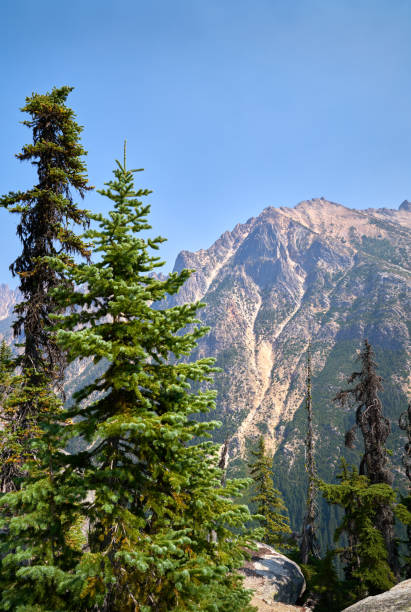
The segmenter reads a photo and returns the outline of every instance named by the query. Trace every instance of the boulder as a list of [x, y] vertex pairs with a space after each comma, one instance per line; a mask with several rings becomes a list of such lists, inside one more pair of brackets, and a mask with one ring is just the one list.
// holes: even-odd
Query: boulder
[[378, 595], [368, 597], [360, 601], [345, 609], [343, 612], [411, 612], [411, 579], [400, 582], [390, 590]]
[[262, 543], [257, 543], [257, 551], [249, 551], [251, 555], [251, 559], [245, 563], [243, 567], [240, 571], [245, 576], [244, 587], [255, 590], [253, 604], [257, 606], [258, 600], [266, 604], [272, 604], [276, 601], [286, 604], [294, 604], [305, 590], [305, 581], [301, 570], [297, 564], [284, 555], [278, 552], [270, 546]]

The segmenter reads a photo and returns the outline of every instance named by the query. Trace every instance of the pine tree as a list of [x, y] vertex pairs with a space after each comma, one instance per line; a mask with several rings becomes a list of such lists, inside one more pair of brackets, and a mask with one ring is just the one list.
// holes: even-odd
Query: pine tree
[[[379, 394], [382, 389], [382, 378], [376, 373], [377, 365], [375, 361], [374, 352], [368, 341], [364, 339], [364, 345], [358, 359], [362, 366], [360, 371], [352, 373], [348, 380], [348, 384], [357, 383], [353, 386], [342, 390], [335, 396], [334, 401], [338, 401], [343, 407], [351, 398], [355, 405], [356, 411], [355, 415], [356, 419], [355, 424], [346, 434], [345, 442], [348, 447], [352, 448], [354, 443], [356, 431], [359, 427], [361, 431], [364, 443], [364, 453], [360, 465], [359, 474], [367, 476], [372, 484], [384, 483], [391, 486], [393, 479], [392, 474], [388, 468], [388, 456], [385, 444], [390, 432], [390, 423], [383, 413], [382, 405]], [[382, 534], [388, 551], [391, 568], [396, 572], [398, 568], [398, 557], [394, 535], [394, 514], [391, 507], [382, 505], [375, 517], [376, 523]]]
[[388, 554], [382, 534], [375, 526], [377, 516], [382, 506], [393, 510], [395, 499], [395, 493], [389, 485], [383, 483], [371, 484], [369, 478], [359, 474], [356, 468], [349, 469], [343, 459], [341, 472], [338, 476], [340, 484], [330, 484], [320, 481], [319, 485], [325, 499], [330, 503], [341, 507], [344, 512], [343, 520], [335, 533], [334, 539], [336, 543], [343, 534], [347, 537], [348, 545], [340, 552], [344, 565], [344, 571], [346, 579], [346, 588], [351, 592], [351, 603], [369, 595], [373, 595], [389, 589], [394, 585], [395, 579], [388, 562]]
[[88, 224], [88, 214], [74, 203], [71, 190], [76, 190], [81, 198], [92, 187], [87, 186], [86, 168], [82, 158], [85, 152], [79, 141], [82, 129], [74, 120], [74, 112], [64, 104], [72, 87], [53, 88], [52, 93], [34, 94], [27, 98], [22, 111], [29, 114], [31, 119], [22, 122], [33, 131], [33, 144], [26, 145], [16, 157], [22, 161], [29, 161], [37, 167], [38, 184], [25, 191], [11, 192], [0, 199], [0, 205], [20, 215], [17, 233], [23, 245], [22, 252], [10, 267], [13, 275], [20, 278], [20, 290], [24, 299], [15, 307], [16, 319], [13, 325], [15, 337], [24, 332], [23, 350], [14, 363], [22, 370], [22, 377], [14, 378], [14, 401], [8, 401], [8, 416], [0, 450], [0, 478], [3, 490], [13, 490], [21, 475], [21, 468], [28, 450], [28, 442], [39, 433], [38, 420], [44, 416], [37, 400], [37, 386], [41, 395], [46, 384], [61, 389], [65, 360], [64, 352], [57, 345], [54, 335], [50, 332], [51, 314], [64, 310], [64, 305], [58, 305], [53, 296], [53, 289], [68, 280], [55, 266], [51, 266], [46, 257], [58, 257], [64, 264], [69, 264], [74, 256], [88, 257], [89, 253], [87, 246], [81, 238], [74, 233], [73, 226], [78, 224], [84, 227]]
[[264, 438], [260, 437], [257, 449], [251, 452], [253, 459], [249, 465], [250, 473], [254, 482], [253, 486], [254, 494], [251, 499], [256, 506], [258, 514], [262, 516], [261, 524], [264, 528], [264, 536], [263, 541], [274, 547], [285, 548], [290, 548], [290, 537], [291, 531], [285, 505], [280, 492], [274, 488], [272, 468], [272, 458], [266, 452]]
[[316, 521], [318, 512], [316, 502], [316, 475], [314, 451], [313, 418], [311, 384], [311, 348], [309, 344], [307, 354], [307, 384], [306, 399], [305, 403], [307, 412], [307, 433], [305, 442], [306, 450], [306, 470], [308, 477], [308, 481], [306, 505], [306, 509], [303, 522], [300, 546], [300, 559], [302, 564], [307, 564], [310, 554], [315, 558], [319, 558], [319, 554], [316, 535]]
[[[126, 170], [125, 161], [114, 171], [115, 176], [100, 193], [115, 204], [108, 218], [93, 216], [100, 228], [87, 231], [100, 260], [90, 265], [67, 266], [55, 260], [61, 272], [68, 271], [72, 285], [84, 288], [83, 292], [63, 285], [53, 296], [63, 304], [77, 307], [71, 314], [60, 316], [58, 338], [70, 361], [90, 357], [108, 365], [102, 376], [76, 394], [74, 407], [66, 413], [67, 423], [50, 422], [41, 441], [43, 463], [52, 465], [45, 479], [41, 473], [18, 492], [2, 498], [9, 535], [3, 551], [12, 544], [10, 538], [23, 543], [3, 560], [2, 601], [3, 609], [96, 611], [105, 612], [195, 610], [249, 610], [249, 596], [235, 570], [244, 562], [244, 548], [253, 545], [244, 523], [251, 518], [247, 508], [231, 502], [248, 485], [248, 481], [229, 481], [222, 487], [217, 447], [209, 442], [196, 443], [196, 439], [206, 435], [217, 423], [196, 421], [192, 415], [213, 409], [215, 393], [200, 387], [211, 380], [214, 369], [211, 358], [189, 363], [186, 358], [207, 329], [199, 327], [196, 315], [199, 304], [162, 308], [164, 297], [177, 292], [191, 272], [172, 273], [166, 280], [160, 280], [151, 272], [162, 263], [150, 254], [164, 239], [143, 239], [143, 231], [151, 228], [146, 220], [150, 207], [140, 201], [151, 192], [134, 188], [133, 171]], [[79, 435], [89, 446], [71, 455], [47, 452], [56, 438]]]

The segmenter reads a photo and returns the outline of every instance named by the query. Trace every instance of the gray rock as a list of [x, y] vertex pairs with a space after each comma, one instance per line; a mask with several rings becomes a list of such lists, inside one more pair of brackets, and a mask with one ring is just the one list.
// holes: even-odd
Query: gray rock
[[291, 604], [295, 603], [305, 589], [305, 582], [304, 577], [298, 565], [283, 554], [279, 553], [272, 547], [262, 543], [258, 543], [258, 550], [251, 553], [252, 557], [250, 561], [246, 562], [241, 571], [245, 576], [244, 586], [255, 591], [255, 597], [268, 604], [276, 601]]
[[399, 210], [411, 212], [411, 202], [407, 201], [409, 200], [404, 200], [399, 207]]
[[364, 599], [345, 609], [343, 612], [411, 612], [411, 579], [401, 582], [388, 591], [385, 592], [376, 596], [371, 596]]

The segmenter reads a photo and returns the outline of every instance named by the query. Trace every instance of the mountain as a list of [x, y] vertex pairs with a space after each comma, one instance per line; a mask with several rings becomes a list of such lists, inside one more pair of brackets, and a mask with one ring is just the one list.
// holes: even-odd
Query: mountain
[[[327, 480], [334, 479], [342, 450], [345, 430], [354, 423], [353, 409], [341, 410], [331, 399], [356, 367], [355, 358], [365, 337], [373, 345], [384, 381], [383, 408], [393, 424], [389, 441], [399, 480], [403, 440], [398, 425], [399, 414], [405, 409], [411, 390], [410, 363], [410, 248], [411, 215], [409, 202], [402, 203], [399, 210], [381, 209], [353, 210], [322, 198], [301, 202], [294, 208], [267, 208], [259, 215], [225, 233], [208, 249], [193, 253], [182, 250], [177, 259], [174, 270], [190, 267], [196, 270], [173, 303], [197, 300], [207, 303], [200, 317], [212, 329], [200, 343], [195, 357], [214, 356], [222, 371], [215, 377], [218, 392], [217, 417], [224, 423], [217, 435], [219, 442], [229, 435], [231, 466], [243, 472], [248, 449], [262, 433], [274, 454], [276, 483], [282, 491], [290, 511], [294, 528], [298, 528], [304, 508], [305, 483], [304, 462], [305, 414], [304, 403], [307, 347], [311, 343], [313, 374], [313, 394], [316, 453], [319, 475]], [[349, 460], [358, 463], [358, 452], [344, 451]], [[327, 539], [336, 517], [322, 517], [330, 523]]]
[[[305, 412], [304, 406], [306, 353], [310, 342], [312, 353], [314, 422], [319, 476], [334, 480], [343, 446], [343, 433], [354, 421], [353, 409], [342, 410], [333, 404], [332, 398], [356, 366], [355, 359], [364, 337], [373, 345], [384, 381], [383, 407], [392, 424], [392, 434], [389, 440], [397, 473], [401, 478], [400, 459], [404, 443], [398, 425], [399, 414], [405, 409], [411, 392], [410, 361], [410, 254], [411, 204], [405, 200], [398, 210], [382, 209], [353, 210], [322, 198], [301, 202], [295, 207], [266, 208], [261, 214], [225, 233], [208, 249], [193, 252], [183, 251], [177, 256], [174, 271], [189, 268], [196, 270], [178, 294], [168, 301], [168, 305], [200, 300], [206, 304], [199, 316], [211, 331], [200, 342], [194, 357], [213, 356], [221, 370], [216, 376], [214, 387], [218, 390], [217, 413], [212, 416], [223, 422], [215, 440], [230, 439], [230, 468], [240, 473], [245, 471], [247, 451], [262, 433], [274, 455], [276, 484], [283, 492], [295, 530], [299, 525], [304, 508], [305, 486], [304, 458]], [[0, 313], [9, 313], [13, 297], [4, 285], [0, 290]], [[322, 518], [330, 525], [324, 542], [328, 542], [336, 516], [328, 514]], [[357, 463], [358, 452], [344, 451], [348, 459]], [[70, 377], [70, 390], [79, 383], [74, 370]], [[0, 334], [10, 322], [6, 316], [0, 323]], [[91, 374], [84, 367], [77, 373], [84, 379]], [[323, 513], [331, 512], [323, 506]]]

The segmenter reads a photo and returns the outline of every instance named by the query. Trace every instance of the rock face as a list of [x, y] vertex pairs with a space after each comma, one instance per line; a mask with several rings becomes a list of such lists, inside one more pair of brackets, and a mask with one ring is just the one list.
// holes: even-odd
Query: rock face
[[[376, 347], [406, 355], [409, 339], [406, 323], [410, 310], [410, 239], [411, 217], [406, 211], [378, 210], [356, 211], [322, 199], [301, 202], [293, 209], [268, 207], [258, 216], [226, 233], [210, 248], [193, 253], [182, 251], [177, 259], [175, 269], [192, 268], [196, 270], [174, 302], [181, 303], [198, 299], [208, 304], [200, 316], [212, 329], [200, 344], [198, 355], [214, 356], [224, 372], [217, 377], [219, 417], [225, 422], [224, 433], [232, 436], [231, 455], [244, 454], [246, 441], [263, 433], [272, 451], [284, 441], [287, 423], [291, 422], [304, 394], [304, 363], [308, 341], [312, 343], [314, 375], [322, 372], [339, 346], [348, 345], [351, 361], [364, 336]], [[395, 374], [403, 392], [411, 390], [405, 369]]]
[[[355, 358], [364, 338], [368, 339], [375, 350], [380, 373], [384, 379], [383, 409], [392, 423], [392, 436], [388, 442], [394, 453], [393, 464], [400, 466], [403, 443], [397, 423], [411, 393], [411, 354], [410, 347], [411, 215], [405, 203], [400, 210], [379, 209], [355, 210], [322, 199], [301, 202], [294, 208], [267, 208], [259, 215], [225, 233], [208, 249], [192, 253], [183, 250], [177, 258], [175, 269], [192, 268], [196, 271], [169, 305], [198, 299], [207, 304], [199, 316], [211, 329], [199, 344], [195, 357], [213, 356], [223, 371], [216, 376], [214, 386], [218, 392], [216, 417], [223, 423], [214, 438], [220, 442], [230, 438], [230, 467], [242, 472], [248, 449], [263, 434], [267, 445], [275, 454], [276, 483], [283, 493], [295, 531], [301, 523], [305, 490], [304, 460], [305, 416], [304, 408], [306, 351], [310, 341], [312, 355], [314, 423], [316, 442], [316, 458], [320, 476], [327, 480], [334, 477], [339, 464], [344, 432], [354, 423], [353, 409], [343, 410], [333, 404], [332, 399], [350, 373], [356, 369]], [[330, 524], [324, 545], [331, 545], [336, 518], [324, 504], [321, 522]], [[348, 460], [358, 464], [358, 458], [353, 454]]]
[[368, 597], [345, 609], [343, 612], [411, 612], [411, 580], [406, 580], [401, 582], [388, 591], [376, 596]]
[[304, 607], [285, 604], [278, 602], [267, 604], [257, 597], [253, 597], [250, 604], [256, 608], [258, 612], [311, 612], [309, 608]]
[[411, 212], [411, 202], [407, 200], [404, 200], [399, 207], [399, 210], [410, 212]]
[[258, 551], [253, 551], [251, 560], [247, 562], [241, 571], [245, 576], [244, 586], [255, 591], [253, 599], [269, 605], [275, 601], [293, 605], [305, 590], [305, 582], [304, 577], [298, 565], [266, 544], [258, 543]]

